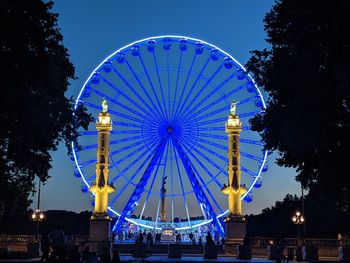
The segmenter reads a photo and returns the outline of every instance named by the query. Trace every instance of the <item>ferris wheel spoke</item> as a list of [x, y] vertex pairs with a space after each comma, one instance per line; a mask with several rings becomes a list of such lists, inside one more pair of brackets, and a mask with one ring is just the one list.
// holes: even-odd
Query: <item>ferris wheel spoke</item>
[[260, 163], [261, 163], [265, 160], [263, 158], [250, 154], [246, 153], [242, 151], [241, 150], [240, 155], [243, 157], [245, 157], [256, 161]]
[[[130, 178], [125, 177], [127, 180], [126, 184], [122, 187], [119, 193], [114, 196], [110, 202], [110, 204], [113, 204], [124, 192], [129, 184], [133, 184], [135, 186], [137, 185], [132, 182], [138, 174], [150, 159], [151, 159], [153, 155], [152, 151], [150, 154], [148, 150], [147, 150], [138, 156], [141, 158], [144, 156], [148, 153], [149, 153], [147, 156], [135, 172]], [[136, 164], [139, 160], [137, 157], [131, 164], [127, 167], [117, 176], [111, 180], [111, 183], [115, 182], [116, 180], [122, 176], [124, 177], [124, 175], [130, 168]]]
[[167, 86], [168, 90], [167, 92], [168, 96], [167, 100], [169, 105], [168, 109], [169, 113], [168, 112], [169, 116], [168, 114], [169, 118], [169, 121], [171, 121], [171, 109], [170, 100], [171, 102], [170, 95], [171, 90], [170, 87], [170, 75], [169, 58], [169, 52], [167, 52]]
[[[144, 121], [144, 120], [132, 117], [128, 115], [117, 112], [113, 110], [109, 109], [108, 112], [116, 116], [122, 117], [122, 118], [137, 122], [138, 123], [143, 123]], [[84, 101], [84, 105], [85, 105], [92, 108], [96, 109], [100, 111], [102, 111], [102, 107], [93, 103], [88, 102]]]
[[[163, 185], [165, 181], [166, 162], [168, 155], [168, 141], [167, 141], [165, 153], [164, 167], [163, 168], [162, 181], [161, 186], [162, 186], [159, 193], [159, 199], [157, 211], [156, 218], [156, 224], [157, 224], [159, 216], [159, 210], [161, 199], [162, 201], [163, 194], [165, 195], [165, 192], [163, 193], [163, 189], [162, 189], [164, 185]], [[160, 159], [162, 159], [161, 157]], [[157, 225], [156, 226], [157, 228]]]
[[[141, 135], [138, 136], [128, 137], [127, 138], [112, 140], [109, 142], [109, 145], [113, 145], [128, 141], [132, 141], [137, 139], [141, 139], [144, 137]], [[92, 144], [90, 145], [83, 145], [82, 144], [81, 149], [77, 149], [77, 152], [82, 151], [93, 149], [96, 149], [98, 146], [98, 144]]]
[[141, 219], [143, 215], [144, 211], [149, 199], [151, 193], [153, 188], [154, 183], [155, 181], [157, 173], [158, 175], [159, 166], [160, 168], [161, 159], [159, 159], [159, 162], [158, 160], [156, 171], [154, 173], [151, 183], [150, 187], [147, 193], [146, 199], [143, 205], [142, 210], [140, 214], [139, 219]]
[[[230, 107], [229, 106], [225, 106], [221, 108], [210, 112], [206, 114], [198, 116], [191, 121], [195, 122], [199, 120], [202, 120], [206, 118], [211, 117], [214, 115], [221, 113], [225, 111], [228, 111]], [[254, 100], [258, 99], [260, 97], [256, 96], [254, 96], [246, 99], [242, 100], [237, 103], [237, 105], [242, 105]], [[226, 96], [222, 98], [225, 99], [226, 99]], [[220, 97], [220, 101], [222, 100]], [[231, 96], [231, 95], [232, 94], [228, 95]], [[213, 106], [212, 104], [211, 106]]]
[[185, 210], [186, 208], [186, 213], [188, 221], [189, 226], [191, 226], [189, 212], [187, 202], [186, 193], [185, 193], [182, 179], [179, 165], [178, 158], [176, 158], [176, 149], [172, 139], [173, 153], [174, 151], [174, 153], [177, 170], [177, 173], [179, 178], [182, 194], [184, 202]]
[[203, 115], [201, 115], [197, 117], [192, 120], [194, 122], [198, 122], [196, 121], [202, 120], [206, 118], [211, 117], [217, 114], [221, 113], [225, 111], [226, 113], [229, 109], [229, 105], [228, 107], [227, 105], [219, 109], [215, 110]]
[[[203, 73], [210, 61], [210, 57], [209, 57], [199, 73], [198, 73], [197, 77], [191, 87], [184, 101], [180, 107], [179, 108], [179, 113], [178, 111], [177, 116], [181, 116], [181, 113], [185, 106], [192, 93], [198, 82], [203, 75]], [[193, 64], [192, 66], [191, 64], [191, 72], [192, 70]], [[195, 97], [200, 95], [198, 94]]]
[[93, 92], [101, 97], [101, 98], [105, 98], [107, 101], [111, 102], [116, 105], [126, 110], [131, 113], [132, 113], [136, 116], [141, 117], [152, 122], [152, 120], [149, 116], [145, 115], [141, 112], [135, 110], [114, 99], [99, 91], [93, 88], [89, 87], [89, 90], [93, 91]]
[[221, 154], [217, 153], [217, 152], [212, 150], [207, 147], [202, 145], [203, 144], [198, 143], [194, 146], [197, 147], [198, 147], [214, 156], [220, 159], [225, 162], [227, 161], [227, 158], [222, 156]]
[[[161, 112], [162, 117], [165, 118], [166, 118], [166, 116], [163, 110], [158, 97], [155, 90], [154, 86], [147, 69], [145, 66], [144, 62], [142, 58], [141, 53], [139, 55], [139, 59], [142, 65], [148, 81], [150, 86], [151, 86], [152, 90], [158, 105]], [[146, 93], [145, 89], [141, 81], [138, 81], [139, 85], [141, 86], [145, 93]], [[146, 95], [151, 102], [153, 106], [154, 104], [154, 103], [150, 96], [149, 97], [148, 92]]]
[[217, 127], [199, 127], [198, 126], [197, 131], [224, 131], [225, 129], [225, 127], [221, 126]]
[[117, 232], [120, 228], [126, 217], [129, 217], [134, 210], [136, 203], [140, 199], [142, 192], [143, 194], [144, 187], [147, 183], [155, 167], [159, 160], [160, 159], [162, 158], [166, 144], [167, 144], [168, 136], [165, 136], [161, 142], [157, 145], [156, 150], [151, 160], [143, 174], [137, 185], [123, 209], [121, 214], [113, 228], [113, 232]]
[[[141, 109], [142, 112], [146, 112], [146, 110], [139, 104], [134, 100], [131, 98], [121, 90], [115, 85], [113, 84], [105, 78], [100, 74], [99, 73], [99, 78], [100, 78], [109, 86], [117, 92], [117, 94], [119, 94], [123, 97], [133, 105], [140, 109]], [[102, 93], [97, 91], [95, 88], [94, 91], [96, 94], [101, 93], [99, 94], [102, 98], [103, 97], [106, 95]], [[153, 115], [153, 117], [157, 118], [157, 115]], [[94, 89], [93, 88], [89, 86], [88, 88], [90, 89]], [[151, 112], [154, 114], [154, 113], [152, 110]], [[146, 105], [145, 105], [146, 107], [148, 106]], [[140, 115], [140, 113], [137, 114]], [[149, 109], [151, 109], [150, 107]], [[142, 113], [141, 114], [142, 116]]]
[[[151, 53], [153, 54], [153, 58], [157, 74], [158, 82], [160, 88], [162, 100], [164, 107], [165, 116], [168, 121], [169, 119], [169, 117], [167, 113], [167, 109], [164, 96], [163, 89], [160, 76], [158, 66], [157, 60], [155, 52]], [[157, 99], [158, 101], [158, 97], [157, 97], [155, 92], [154, 92]]]
[[[126, 174], [122, 174], [122, 175], [114, 177], [113, 180], [114, 178], [116, 179], [112, 181], [114, 182], [113, 183], [118, 180], [118, 179], [122, 177], [127, 181], [130, 179], [126, 176], [124, 175]], [[120, 174], [120, 169], [118, 167], [115, 163], [113, 157], [111, 157], [110, 158], [112, 161], [111, 169], [112, 167], [112, 166], [116, 168]], [[136, 184], [132, 182], [129, 183], [133, 186], [136, 186]]]
[[187, 172], [187, 176], [190, 182], [198, 202], [201, 205], [203, 205], [203, 211], [205, 211], [205, 215], [209, 218], [211, 218], [214, 224], [220, 232], [222, 235], [225, 232], [222, 226], [220, 221], [219, 221], [213, 208], [210, 202], [206, 196], [204, 192], [200, 183], [199, 182], [191, 164], [190, 165], [190, 161], [186, 156], [182, 148], [178, 142], [177, 144], [176, 138], [172, 137], [175, 147], [184, 167]]
[[214, 142], [201, 138], [200, 139], [198, 136], [197, 141], [207, 145], [209, 145], [221, 150], [224, 150], [226, 152], [228, 150], [227, 145], [224, 145], [218, 144]]
[[212, 81], [217, 75], [221, 70], [223, 68], [223, 64], [222, 63], [210, 77], [202, 87], [199, 91], [198, 93], [183, 110], [183, 114], [185, 114], [188, 110], [199, 97], [200, 99], [200, 96], [209, 85]]
[[[184, 149], [188, 151], [187, 152], [201, 167], [202, 168], [205, 170], [212, 180], [210, 181], [214, 181], [219, 188], [221, 189], [222, 185], [217, 179], [216, 176], [214, 176], [204, 164], [200, 161], [198, 157], [194, 155], [186, 145], [183, 145]], [[208, 184], [210, 183], [209, 181]], [[204, 182], [203, 183], [204, 185]]]
[[243, 118], [252, 117], [256, 115], [261, 113], [263, 111], [261, 110], [257, 111], [247, 112], [246, 113], [238, 114], [238, 115], [241, 119]]
[[159, 199], [158, 198], [158, 203], [156, 213], [155, 221], [155, 225], [156, 229], [158, 226], [158, 222], [159, 214], [160, 204], [161, 200]]
[[80, 152], [88, 150], [95, 149], [98, 147], [98, 144], [90, 144], [92, 145], [88, 145], [84, 146], [82, 145], [81, 144], [80, 149], [76, 149], [77, 152]]
[[[179, 107], [182, 101], [183, 96], [185, 91], [191, 74], [193, 67], [194, 64], [197, 57], [197, 56], [196, 52], [192, 60], [189, 71], [188, 72], [185, 83], [181, 91], [181, 94], [178, 102], [176, 106], [176, 108], [174, 112], [174, 120], [176, 120], [178, 109], [179, 111]], [[203, 67], [205, 69], [210, 59], [210, 55]]]
[[144, 142], [143, 140], [138, 140], [140, 141], [137, 141], [133, 143], [123, 147], [117, 150], [111, 152], [110, 155], [112, 156], [114, 155], [122, 152], [133, 148], [140, 145], [140, 144]]
[[[170, 172], [171, 190], [171, 218], [173, 224], [174, 216], [174, 195], [173, 174], [173, 163], [174, 162], [170, 161]], [[173, 160], [173, 151], [171, 151], [171, 147], [169, 146], [168, 145], [170, 156], [170, 160]], [[171, 144], [172, 147], [172, 142], [173, 141], [169, 140], [169, 145]]]
[[96, 131], [79, 131], [79, 135], [82, 136], [95, 136], [99, 133]]
[[[142, 150], [146, 148], [150, 148], [151, 147], [156, 143], [154, 142], [150, 145], [145, 144], [128, 154], [126, 155], [122, 158], [117, 161], [116, 164], [120, 164], [125, 161], [129, 159], [131, 157], [138, 153]], [[112, 156], [114, 155], [112, 154], [111, 154]]]
[[[201, 145], [203, 144], [198, 143], [198, 141], [195, 141], [195, 147], [193, 147], [194, 150], [197, 146], [198, 147], [209, 153], [214, 156], [226, 162], [228, 160], [226, 159], [228, 158], [224, 157], [218, 153], [210, 149], [205, 146]], [[190, 142], [192, 140], [186, 139], [186, 141]]]
[[[230, 97], [242, 89], [246, 86], [248, 82], [247, 82], [243, 84], [242, 84], [226, 94], [225, 94], [213, 102], [200, 109], [197, 111], [196, 112], [194, 108], [191, 115], [189, 115], [189, 118], [193, 118], [206, 111], [209, 109], [210, 109], [217, 104], [221, 102], [225, 99]], [[215, 93], [214, 91], [207, 95], [213, 94], [210, 96], [205, 97], [202, 101], [206, 101], [208, 99]], [[227, 83], [226, 81], [225, 84]], [[198, 110], [198, 107], [197, 108]]]
[[249, 97], [243, 100], [240, 100], [238, 103], [237, 101], [237, 106], [240, 106], [255, 100], [260, 99], [260, 97], [256, 95]]
[[175, 90], [174, 96], [173, 101], [174, 99], [173, 105], [174, 106], [170, 108], [174, 110], [171, 111], [170, 119], [172, 123], [173, 120], [175, 111], [175, 107], [174, 107], [176, 104], [177, 93], [179, 81], [180, 71], [182, 62], [183, 52], [180, 52], [179, 64], [178, 65], [177, 74]]
[[[140, 130], [123, 130], [111, 131], [110, 133], [111, 135], [118, 134], [137, 134], [142, 133], [142, 132], [141, 128]], [[97, 136], [98, 132], [96, 131], [81, 131], [80, 130], [79, 135], [94, 136]]]
[[[112, 183], [122, 176], [123, 177], [128, 181], [129, 180], [124, 174], [136, 163], [139, 158], [143, 158], [143, 156], [151, 149], [145, 149], [147, 150], [142, 153], [144, 154], [139, 155], [131, 164], [116, 176], [112, 179]], [[152, 146], [155, 146], [155, 144], [150, 143], [149, 142], [148, 147], [144, 146], [139, 148], [133, 152], [128, 155], [128, 157], [131, 157], [140, 151], [144, 149], [150, 147], [152, 150]], [[113, 158], [113, 154], [110, 154], [110, 159], [112, 160], [112, 164], [110, 168], [114, 167], [119, 171], [117, 164], [119, 164], [126, 159], [124, 157], [123, 160], [118, 160], [120, 161], [115, 162]], [[146, 142], [147, 144], [147, 141]]]
[[85, 178], [85, 182], [84, 183], [86, 182], [90, 187], [92, 182], [96, 177], [96, 174], [94, 173], [93, 175]]
[[208, 138], [212, 138], [218, 140], [222, 140], [227, 141], [227, 136], [213, 134], [205, 133], [198, 133], [198, 136], [200, 136]]
[[[185, 155], [187, 160], [192, 168], [197, 177], [197, 179], [199, 179], [201, 184], [203, 185], [210, 197], [212, 201], [215, 205], [221, 214], [223, 212], [222, 208], [220, 206], [217, 202], [212, 193], [213, 192], [208, 189], [208, 184], [211, 182], [209, 182], [206, 184], [203, 179], [202, 177], [191, 161], [186, 154], [185, 152], [184, 155]], [[221, 190], [222, 186], [218, 181], [216, 177], [208, 170], [202, 162], [189, 151], [188, 152], [196, 161], [208, 174], [212, 179], [211, 181], [214, 181]]]
[[96, 158], [92, 159], [89, 160], [79, 164], [79, 168], [84, 168], [92, 164], [96, 163]]
[[246, 144], [250, 144], [259, 146], [263, 146], [264, 144], [264, 143], [260, 141], [247, 139], [241, 138], [240, 137], [240, 142]]
[[[122, 74], [120, 74], [118, 70], [112, 65], [112, 69], [113, 71], [124, 83], [132, 92], [145, 106], [149, 111], [149, 112], [153, 113], [153, 114], [158, 120], [161, 119], [161, 114], [158, 112], [153, 111], [157, 109], [153, 102], [146, 91], [145, 90], [142, 84], [141, 84], [142, 86], [141, 87], [145, 93], [147, 97], [150, 101], [153, 107], [153, 108], [144, 100], [140, 94], [136, 92], [136, 91], [130, 83], [124, 78]], [[137, 81], [138, 78], [136, 74], [132, 69], [132, 68], [130, 69], [130, 66], [127, 62], [127, 66], [128, 65], [130, 70], [132, 70], [134, 77]]]
[[120, 126], [127, 127], [142, 128], [142, 125], [138, 124], [131, 123], [118, 121], [112, 121], [113, 125], [117, 126], [118, 127]]
[[219, 170], [223, 169], [219, 165], [206, 155], [200, 151], [195, 147], [192, 147], [192, 149], [190, 144], [189, 146], [189, 141], [187, 141], [182, 144], [187, 145], [187, 149], [191, 149], [203, 158], [214, 167]]
[[[207, 101], [210, 98], [223, 87], [233, 78], [237, 75], [237, 72], [236, 72], [232, 74], [217, 86], [209, 93], [194, 106], [185, 113], [183, 115], [184, 119], [185, 118], [189, 116], [192, 116], [201, 105], [205, 105], [203, 103]], [[201, 112], [203, 112], [202, 109]]]
[[221, 123], [226, 121], [227, 119], [227, 117], [220, 117], [222, 118], [218, 118], [206, 121], [199, 122], [195, 123], [195, 125], [200, 126], [206, 125], [209, 124]]
[[138, 134], [142, 134], [142, 130], [140, 129], [136, 130], [121, 130], [113, 131], [113, 133], [111, 131], [111, 134]]
[[243, 166], [241, 168], [242, 171], [252, 176], [253, 177], [257, 177], [258, 175], [258, 173], [256, 173], [250, 170]]
[[152, 122], [152, 119], [149, 118], [149, 116], [147, 116], [142, 113], [131, 108], [127, 106], [122, 103], [119, 102], [103, 93], [93, 88], [88, 88], [92, 91], [98, 95], [102, 98], [104, 98], [108, 101], [109, 101], [118, 106], [126, 110], [131, 113], [135, 114], [135, 116], [140, 117], [151, 122]]

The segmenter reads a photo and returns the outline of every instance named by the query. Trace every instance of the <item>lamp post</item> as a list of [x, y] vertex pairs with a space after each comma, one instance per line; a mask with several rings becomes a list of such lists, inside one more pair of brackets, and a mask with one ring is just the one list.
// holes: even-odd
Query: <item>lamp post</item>
[[305, 219], [303, 215], [300, 211], [296, 211], [292, 218], [293, 223], [297, 225], [297, 242], [299, 247], [299, 243], [301, 239], [300, 232], [300, 225], [303, 225], [305, 221]]
[[40, 222], [44, 219], [44, 214], [40, 209], [40, 203], [41, 185], [41, 181], [39, 177], [38, 195], [37, 204], [37, 209], [33, 212], [32, 217], [31, 215], [33, 221], [36, 222], [36, 238], [38, 237], [39, 231], [39, 226]]

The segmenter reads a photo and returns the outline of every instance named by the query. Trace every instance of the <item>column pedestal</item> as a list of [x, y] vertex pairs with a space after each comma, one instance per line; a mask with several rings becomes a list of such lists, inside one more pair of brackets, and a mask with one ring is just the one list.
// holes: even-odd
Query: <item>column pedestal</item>
[[241, 219], [237, 219], [231, 218], [233, 219], [229, 219], [225, 222], [226, 234], [225, 249], [224, 247], [225, 252], [233, 255], [237, 253], [236, 252], [237, 245], [241, 245], [243, 242], [243, 240], [246, 235], [246, 222]]
[[111, 221], [112, 220], [103, 218], [101, 219], [91, 219], [90, 222], [90, 228], [89, 235], [88, 244], [90, 247], [90, 251], [99, 253], [100, 251], [101, 245], [109, 243], [111, 239]]

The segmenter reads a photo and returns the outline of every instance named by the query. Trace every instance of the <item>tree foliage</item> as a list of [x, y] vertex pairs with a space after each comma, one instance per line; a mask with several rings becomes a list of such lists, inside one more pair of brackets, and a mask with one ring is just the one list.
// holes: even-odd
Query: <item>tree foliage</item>
[[75, 79], [74, 67], [70, 61], [67, 49], [62, 44], [63, 38], [57, 25], [57, 14], [51, 12], [53, 2], [44, 3], [40, 0], [23, 1], [19, 0], [3, 0], [0, 7], [0, 81], [1, 85], [0, 108], [0, 181], [1, 188], [0, 195], [0, 218], [3, 213], [9, 215], [20, 208], [28, 208], [28, 196], [33, 188], [33, 181], [36, 175], [44, 182], [48, 177], [48, 171], [51, 167], [51, 151], [56, 150], [59, 143], [64, 142], [68, 147], [71, 140], [75, 141], [78, 135], [77, 128], [82, 126], [86, 129], [91, 119], [82, 107], [78, 109], [77, 114], [73, 115], [73, 101], [64, 97], [70, 81]]
[[348, 209], [350, 204], [350, 184], [348, 162], [350, 139], [350, 35], [348, 31], [350, 27], [350, 2], [345, 0], [322, 0], [318, 1], [308, 0], [299, 1], [291, 0], [278, 0], [264, 19], [267, 41], [271, 48], [258, 51], [252, 51], [252, 56], [247, 64], [248, 70], [252, 72], [259, 86], [263, 87], [269, 94], [268, 106], [265, 113], [256, 117], [252, 121], [253, 129], [259, 131], [268, 149], [276, 150], [280, 153], [280, 157], [277, 161], [279, 165], [296, 168], [298, 173], [297, 179], [311, 191], [322, 192], [337, 199], [339, 209]]
[[[39, 223], [38, 231], [41, 235], [49, 232], [54, 229], [58, 227], [62, 228], [67, 235], [74, 235], [78, 234], [83, 235], [89, 235], [89, 219], [91, 218], [92, 212], [90, 211], [75, 212], [62, 210], [49, 210], [44, 212], [44, 220]], [[29, 210], [18, 214], [11, 222], [3, 222], [0, 226], [0, 234], [16, 234], [20, 235], [27, 234], [36, 234], [37, 228], [37, 222], [34, 222], [31, 218], [33, 211]]]
[[[305, 197], [305, 209], [304, 213], [305, 221], [305, 238], [330, 238], [335, 239], [338, 233], [350, 233], [350, 228], [349, 222], [350, 220], [350, 211], [344, 212], [337, 210], [336, 200], [333, 199], [326, 195], [320, 195], [314, 196], [310, 194]], [[302, 202], [301, 198], [294, 195], [287, 194], [283, 200], [284, 201], [277, 201], [273, 207], [263, 209], [261, 213], [257, 215], [251, 215], [247, 217], [247, 232], [249, 236], [272, 237], [276, 238], [280, 236], [294, 238], [297, 236], [297, 226], [292, 222], [292, 218], [296, 211], [302, 211]], [[300, 226], [300, 234], [304, 235], [303, 226]]]

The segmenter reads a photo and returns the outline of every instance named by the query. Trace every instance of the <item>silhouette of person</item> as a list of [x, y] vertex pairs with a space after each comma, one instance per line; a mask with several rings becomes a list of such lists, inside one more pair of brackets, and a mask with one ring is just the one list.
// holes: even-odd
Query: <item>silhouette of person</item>
[[44, 258], [46, 263], [47, 262], [49, 261], [49, 255], [50, 245], [49, 238], [47, 234], [48, 233], [44, 233], [41, 238], [40, 242], [41, 250], [42, 254], [40, 262], [44, 262]]
[[51, 262], [63, 262], [64, 252], [65, 236], [63, 231], [60, 227], [60, 225], [56, 225], [58, 226], [50, 232], [49, 235], [50, 244], [53, 250], [53, 251], [50, 258]]

